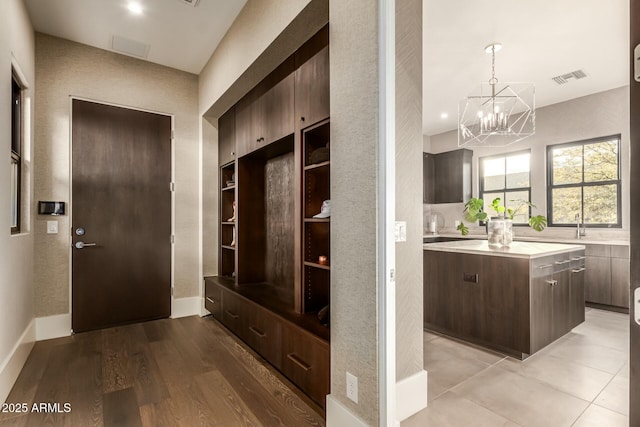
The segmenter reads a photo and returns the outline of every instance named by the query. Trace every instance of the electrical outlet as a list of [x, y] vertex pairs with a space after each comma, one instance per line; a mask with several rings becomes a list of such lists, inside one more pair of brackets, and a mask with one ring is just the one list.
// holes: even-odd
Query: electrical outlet
[[346, 377], [347, 397], [356, 403], [358, 403], [358, 378], [351, 373], [347, 372]]

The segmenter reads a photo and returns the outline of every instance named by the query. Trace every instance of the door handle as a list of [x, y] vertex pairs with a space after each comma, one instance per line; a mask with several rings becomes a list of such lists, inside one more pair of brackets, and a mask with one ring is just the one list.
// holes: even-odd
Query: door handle
[[77, 241], [74, 245], [76, 249], [82, 249], [86, 247], [98, 246], [97, 245], [96, 243], [85, 243], [81, 241]]

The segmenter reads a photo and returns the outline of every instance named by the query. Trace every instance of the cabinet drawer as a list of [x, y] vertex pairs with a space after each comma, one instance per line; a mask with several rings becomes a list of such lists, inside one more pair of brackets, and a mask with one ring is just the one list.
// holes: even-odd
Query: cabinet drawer
[[283, 325], [282, 356], [282, 371], [287, 377], [304, 391], [315, 401], [323, 407], [325, 406], [325, 399], [329, 391], [329, 345], [305, 332], [289, 325]]
[[244, 333], [246, 343], [278, 369], [282, 368], [282, 355], [281, 351], [282, 343], [282, 321], [275, 316], [257, 306], [254, 306], [247, 310], [244, 326], [246, 328]]
[[221, 320], [223, 324], [241, 338], [245, 339], [246, 334], [243, 327], [246, 322], [246, 315], [247, 311], [246, 304], [241, 298], [225, 290], [222, 294], [222, 307]]
[[214, 290], [210, 290], [207, 286], [205, 301], [205, 307], [216, 319], [221, 319], [221, 301], [220, 292], [219, 288]]
[[555, 256], [546, 256], [544, 257], [536, 258], [531, 261], [531, 276], [532, 278], [544, 276], [552, 274], [555, 270]]
[[629, 246], [623, 245], [612, 245], [611, 248], [611, 256], [612, 258], [616, 258], [629, 259], [630, 257], [629, 248], [630, 250]]

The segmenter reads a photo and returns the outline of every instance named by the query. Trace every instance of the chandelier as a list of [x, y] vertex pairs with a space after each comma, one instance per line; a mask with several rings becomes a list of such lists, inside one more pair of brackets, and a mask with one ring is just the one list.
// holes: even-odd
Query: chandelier
[[487, 83], [481, 84], [479, 88], [460, 101], [458, 113], [458, 147], [487, 146], [505, 146], [521, 140], [535, 133], [535, 89], [532, 83], [500, 83], [495, 75], [495, 53], [501, 49], [502, 45], [495, 43], [485, 47], [485, 52], [492, 54], [492, 63], [491, 77]]

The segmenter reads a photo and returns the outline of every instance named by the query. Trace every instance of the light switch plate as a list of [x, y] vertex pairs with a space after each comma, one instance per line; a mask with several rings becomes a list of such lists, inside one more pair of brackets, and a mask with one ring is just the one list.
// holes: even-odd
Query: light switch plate
[[634, 313], [635, 321], [639, 326], [640, 324], [640, 288], [636, 288], [634, 291], [634, 298], [633, 296], [634, 302]]
[[47, 221], [47, 234], [58, 234], [58, 221]]
[[396, 221], [395, 224], [395, 241], [398, 242], [406, 242], [407, 237], [406, 236], [407, 225], [406, 221]]

